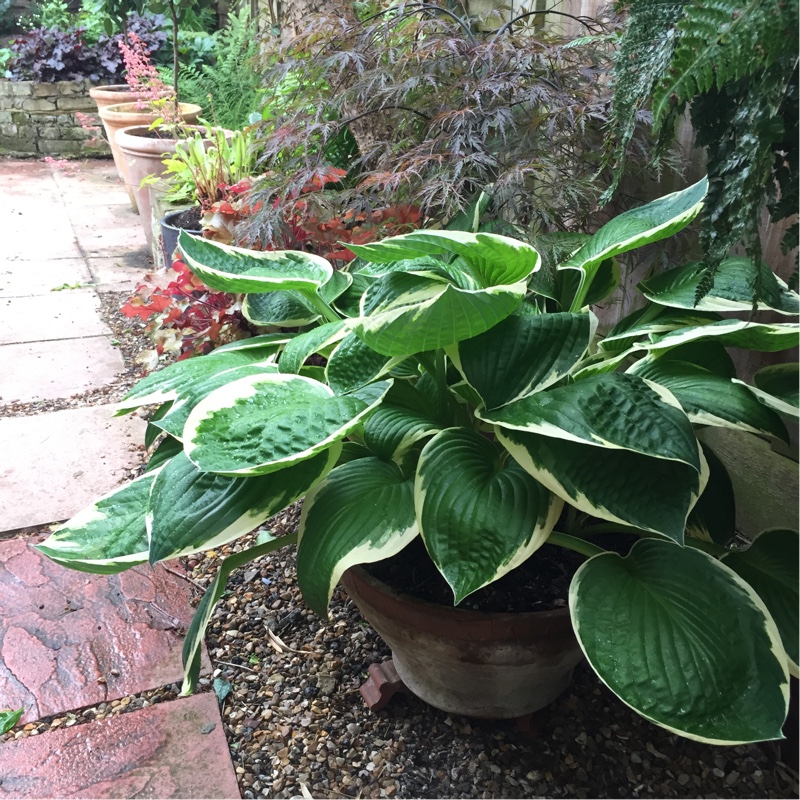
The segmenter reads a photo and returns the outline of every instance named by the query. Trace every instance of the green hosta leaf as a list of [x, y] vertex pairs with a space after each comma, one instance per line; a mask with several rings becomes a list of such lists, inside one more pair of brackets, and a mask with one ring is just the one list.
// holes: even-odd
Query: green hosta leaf
[[239, 476], [268, 474], [315, 455], [353, 431], [363, 418], [380, 403], [392, 381], [385, 381], [373, 384], [346, 396], [335, 396], [327, 386], [311, 379], [291, 374], [274, 373], [247, 377], [226, 385], [211, 394], [195, 407], [186, 423], [184, 441], [186, 453], [201, 470]]
[[686, 189], [660, 198], [645, 205], [620, 214], [608, 222], [565, 262], [558, 269], [574, 269], [582, 271], [586, 276], [583, 285], [583, 293], [579, 293], [571, 310], [577, 310], [585, 304], [585, 296], [602, 262], [617, 255], [670, 236], [687, 226], [701, 210], [708, 187], [706, 178]]
[[4, 734], [11, 730], [19, 721], [23, 714], [25, 709], [17, 709], [19, 710], [0, 711], [0, 735]]
[[196, 383], [218, 374], [240, 366], [257, 364], [262, 366], [271, 364], [276, 348], [272, 343], [263, 347], [238, 350], [192, 358], [176, 362], [150, 374], [135, 385], [117, 406], [119, 414], [131, 411], [143, 405], [162, 403], [176, 400]]
[[350, 273], [352, 284], [334, 301], [333, 306], [341, 315], [350, 318], [359, 316], [361, 300], [363, 295], [376, 279], [361, 272]]
[[330, 263], [321, 257], [303, 251], [252, 251], [191, 236], [182, 231], [179, 240], [179, 246], [189, 269], [208, 286], [219, 291], [235, 293], [266, 292], [280, 290], [294, 290], [315, 291], [329, 280], [333, 272]]
[[331, 354], [326, 367], [327, 383], [336, 394], [344, 394], [358, 389], [390, 371], [392, 367], [400, 363], [402, 359], [393, 359], [374, 351], [353, 333], [348, 333]]
[[296, 533], [278, 538], [267, 538], [264, 542], [259, 537], [259, 544], [224, 559], [215, 578], [206, 591], [198, 605], [184, 640], [182, 655], [184, 670], [184, 677], [181, 694], [186, 695], [193, 693], [200, 673], [202, 645], [206, 628], [213, 612], [214, 607], [225, 591], [227, 581], [232, 571], [257, 558], [268, 554], [282, 547], [294, 544], [297, 539]]
[[639, 284], [639, 288], [648, 299], [661, 305], [681, 308], [714, 311], [749, 311], [752, 307], [752, 302], [757, 272], [762, 282], [758, 309], [771, 309], [783, 314], [794, 315], [800, 313], [800, 297], [796, 292], [790, 291], [785, 283], [762, 261], [758, 266], [748, 258], [734, 257], [723, 260], [715, 270], [713, 287], [699, 303], [695, 302], [697, 291], [706, 272], [701, 263], [691, 263], [672, 269]]
[[382, 404], [368, 419], [364, 428], [364, 441], [371, 452], [385, 460], [400, 460], [416, 442], [440, 430], [441, 426], [436, 418], [435, 407], [414, 387], [406, 383], [395, 383]]
[[476, 414], [482, 419], [502, 427], [601, 447], [628, 450], [661, 459], [680, 461], [700, 471], [698, 444], [689, 420], [668, 392], [659, 393], [643, 380], [628, 375], [608, 374], [587, 378], [571, 385], [535, 394], [493, 411], [481, 411]]
[[300, 540], [297, 556], [298, 582], [306, 603], [321, 616], [326, 617], [328, 603], [338, 580], [347, 568], [357, 564], [370, 563], [387, 558], [403, 549], [419, 533], [414, 513], [413, 478], [406, 478], [398, 466], [375, 458], [364, 458], [338, 466], [308, 494], [304, 504], [300, 524]]
[[783, 423], [778, 415], [763, 405], [743, 386], [727, 378], [716, 375], [701, 367], [689, 362], [660, 359], [645, 359], [633, 365], [628, 372], [666, 387], [675, 396], [692, 422], [698, 424], [725, 427], [772, 435], [788, 441], [788, 434]]
[[426, 444], [420, 457], [415, 486], [415, 505], [420, 530], [431, 558], [452, 589], [456, 603], [520, 565], [546, 541], [563, 507], [563, 502], [548, 491], [512, 460], [506, 458], [502, 448], [479, 434], [466, 428], [450, 428], [439, 433]]
[[326, 304], [330, 305], [347, 291], [352, 284], [353, 278], [351, 274], [344, 271], [334, 270], [327, 282], [318, 288], [318, 294]]
[[798, 535], [796, 531], [774, 529], [761, 534], [747, 550], [722, 556], [724, 564], [741, 576], [757, 593], [768, 609], [778, 628], [792, 674], [798, 677], [798, 631], [800, 624], [798, 617], [799, 598], [798, 594], [800, 550], [798, 546]]
[[284, 348], [279, 361], [279, 371], [285, 373], [298, 373], [308, 357], [342, 338], [346, 335], [343, 322], [332, 322], [318, 326], [307, 332], [299, 334]]
[[634, 345], [637, 341], [653, 335], [662, 334], [682, 328], [707, 325], [722, 319], [718, 313], [706, 311], [680, 310], [655, 306], [649, 306], [623, 319], [599, 343], [600, 350], [615, 351], [626, 350]]
[[476, 337], [462, 341], [453, 350], [454, 362], [465, 379], [481, 396], [487, 408], [496, 408], [552, 385], [568, 374], [587, 352], [595, 332], [597, 321], [593, 314], [552, 313], [538, 316], [511, 316], [488, 331]]
[[145, 434], [144, 443], [145, 449], [149, 449], [154, 443], [157, 438], [163, 431], [153, 424], [164, 417], [171, 407], [173, 401], [169, 401], [161, 404], [151, 416], [148, 422]]
[[509, 316], [521, 303], [526, 291], [525, 281], [473, 291], [462, 290], [452, 284], [406, 273], [390, 273], [379, 279], [364, 295], [360, 317], [352, 322], [353, 331], [372, 349], [387, 356], [406, 356], [421, 352], [446, 347], [464, 339], [479, 335]]
[[743, 383], [737, 379], [736, 383], [740, 383], [762, 403], [769, 408], [782, 414], [796, 418], [800, 417], [798, 390], [800, 383], [800, 377], [797, 362], [769, 366], [762, 369], [754, 376], [755, 387]]
[[155, 450], [149, 460], [145, 472], [150, 472], [164, 464], [176, 455], [183, 452], [183, 442], [167, 434]]
[[182, 386], [170, 409], [163, 418], [152, 424], [179, 440], [183, 440], [183, 433], [186, 422], [191, 412], [199, 402], [216, 390], [236, 380], [246, 377], [273, 373], [277, 372], [277, 365], [271, 364], [247, 364], [205, 377], [201, 376], [191, 384]]
[[161, 471], [152, 487], [147, 518], [149, 533], [149, 559], [151, 563], [218, 547], [252, 530], [273, 515], [301, 497], [335, 465], [342, 447], [338, 443], [312, 458], [268, 475], [249, 478], [234, 478], [201, 471], [183, 454], [178, 455]]
[[671, 361], [687, 362], [693, 364], [721, 377], [731, 379], [736, 377], [736, 368], [733, 360], [725, 348], [720, 342], [713, 339], [703, 341], [697, 341], [666, 350], [649, 352], [642, 361], [649, 362], [655, 359], [662, 362]]
[[276, 291], [268, 293], [248, 294], [243, 301], [242, 312], [245, 318], [254, 325], [262, 326], [299, 327], [311, 324], [319, 319], [319, 314], [310, 308], [299, 293], [287, 291]]
[[800, 343], [800, 330], [796, 324], [790, 323], [767, 324], [736, 320], [722, 320], [699, 328], [691, 327], [679, 329], [666, 334], [652, 337], [653, 342], [641, 345], [650, 350], [659, 351], [696, 341], [715, 340], [727, 347], [735, 347], [766, 352], [775, 352], [795, 347]]
[[709, 466], [709, 478], [705, 488], [691, 512], [687, 521], [687, 533], [699, 539], [712, 542], [721, 546], [728, 546], [735, 534], [735, 517], [736, 507], [733, 486], [729, 475], [723, 463], [708, 446], [701, 443], [702, 450]]
[[422, 257], [427, 255], [454, 254], [463, 258], [473, 278], [484, 288], [514, 284], [526, 279], [540, 267], [540, 257], [536, 250], [526, 243], [496, 234], [438, 230], [418, 230], [410, 233], [388, 238], [376, 243], [364, 245], [354, 245], [351, 249], [366, 260], [378, 263], [383, 263]]
[[145, 517], [151, 488], [158, 474], [157, 470], [143, 475], [102, 497], [76, 515], [53, 533], [37, 548], [45, 555], [63, 566], [86, 572], [112, 574], [148, 561], [148, 544]]
[[788, 676], [779, 634], [761, 599], [736, 573], [703, 552], [656, 540], [641, 540], [624, 559], [612, 552], [596, 556], [584, 563], [574, 577], [570, 591], [570, 610], [577, 637], [591, 666], [616, 695], [644, 717], [673, 732], [705, 743], [733, 744], [781, 738], [781, 728], [788, 709]]
[[601, 448], [535, 434], [496, 428], [497, 437], [518, 463], [538, 481], [557, 495], [589, 515], [662, 534], [678, 542], [682, 543], [687, 516], [704, 487], [707, 477], [707, 466], [699, 475], [695, 468], [681, 462], [651, 457], [627, 450]]
[[295, 335], [295, 333], [278, 333], [264, 334], [234, 341], [217, 347], [207, 355], [211, 356], [215, 356], [235, 350], [246, 350], [255, 349], [263, 347], [270, 347], [274, 348], [272, 352], [276, 353], [285, 345], [292, 340]]

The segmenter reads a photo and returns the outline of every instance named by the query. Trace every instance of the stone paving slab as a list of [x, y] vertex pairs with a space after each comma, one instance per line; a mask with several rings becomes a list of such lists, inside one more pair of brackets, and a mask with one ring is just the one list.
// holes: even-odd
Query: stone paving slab
[[66, 797], [75, 798], [240, 798], [214, 694], [207, 693], [153, 706], [107, 719], [50, 732], [0, 745], [2, 776], [0, 796], [19, 798]]
[[[109, 160], [76, 161], [74, 170], [61, 170], [53, 169], [52, 179], [68, 207], [78, 209], [89, 206], [107, 207], [113, 205], [125, 205], [132, 217], [138, 216], [130, 208], [130, 202], [123, 183], [119, 180], [113, 161]], [[82, 213], [74, 217], [86, 219], [87, 214]]]
[[147, 254], [146, 237], [137, 217], [137, 226], [107, 223], [102, 225], [91, 224], [79, 225], [74, 227], [76, 237], [83, 252], [90, 257], [126, 256], [133, 251], [141, 251]]
[[121, 255], [101, 258], [89, 257], [87, 261], [97, 292], [112, 292], [122, 291], [131, 292], [144, 281], [145, 275], [153, 269], [148, 251], [143, 248], [138, 250]]
[[112, 346], [108, 338], [100, 336], [96, 337], [57, 341], [2, 345], [0, 349], [0, 404], [16, 401], [26, 402], [49, 399], [68, 398], [77, 393], [106, 386], [126, 367], [119, 349]]
[[[0, 298], [19, 297], [43, 294], [47, 294], [65, 285], [72, 286], [79, 284], [84, 287], [92, 281], [92, 276], [83, 258], [74, 258], [26, 261], [22, 264], [12, 261], [0, 261]], [[68, 292], [75, 291], [71, 289], [62, 289], [58, 291]]]
[[[115, 575], [97, 575], [64, 568], [37, 552], [30, 537], [0, 540], [0, 708], [24, 708], [23, 722], [33, 721], [182, 681], [181, 651], [184, 634], [194, 612], [190, 605], [191, 585], [157, 564], [154, 568], [144, 564]], [[207, 656], [203, 665], [208, 672]]]
[[3, 317], [3, 324], [0, 328], [0, 344], [35, 342], [111, 334], [110, 330], [100, 317], [100, 304], [95, 292], [87, 289], [50, 293], [38, 296], [0, 299], [0, 311]]
[[93, 407], [70, 409], [37, 415], [0, 418], [0, 532], [66, 520], [97, 498], [108, 492], [125, 479], [125, 472], [139, 463], [146, 422], [134, 414], [113, 418], [114, 405], [101, 405]]

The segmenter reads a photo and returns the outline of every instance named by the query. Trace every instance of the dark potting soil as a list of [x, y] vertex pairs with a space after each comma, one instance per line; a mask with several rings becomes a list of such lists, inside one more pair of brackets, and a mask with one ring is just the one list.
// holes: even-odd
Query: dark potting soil
[[196, 206], [182, 212], [171, 218], [169, 224], [175, 227], [188, 230], [196, 231], [201, 229], [202, 210], [200, 206]]
[[[586, 557], [560, 547], [545, 544], [521, 565], [498, 580], [467, 597], [458, 607], [485, 612], [512, 612], [552, 610], [566, 605], [570, 581]], [[364, 566], [372, 575], [398, 591], [432, 603], [447, 605], [453, 605], [453, 592], [431, 560], [419, 536], [415, 541], [391, 558]]]

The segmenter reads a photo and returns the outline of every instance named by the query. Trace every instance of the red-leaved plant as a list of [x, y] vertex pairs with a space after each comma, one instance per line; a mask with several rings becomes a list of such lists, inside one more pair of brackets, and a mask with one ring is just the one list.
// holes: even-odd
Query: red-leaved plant
[[164, 288], [153, 283], [141, 283], [131, 297], [121, 308], [121, 312], [129, 318], [138, 317], [147, 323], [146, 332], [150, 334], [156, 348], [143, 351], [137, 359], [148, 372], [157, 366], [162, 355], [179, 352], [178, 360], [209, 352], [217, 346], [251, 335], [247, 323], [241, 313], [241, 296], [211, 290], [191, 273], [180, 258], [175, 258], [170, 269], [177, 274]]

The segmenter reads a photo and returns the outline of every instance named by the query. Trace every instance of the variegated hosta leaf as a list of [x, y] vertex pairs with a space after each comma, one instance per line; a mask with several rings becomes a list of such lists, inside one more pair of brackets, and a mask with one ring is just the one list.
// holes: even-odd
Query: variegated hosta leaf
[[635, 312], [622, 320], [599, 343], [600, 349], [606, 351], [617, 351], [626, 350], [634, 346], [636, 342], [652, 335], [658, 335], [682, 328], [707, 325], [722, 320], [721, 316], [715, 312], [691, 310], [680, 310], [655, 306], [649, 306]]
[[327, 282], [318, 288], [317, 292], [322, 299], [326, 304], [330, 305], [345, 293], [353, 283], [353, 276], [349, 273], [338, 270], [334, 270]]
[[722, 556], [724, 564], [741, 576], [756, 592], [766, 605], [776, 624], [788, 659], [791, 673], [797, 678], [799, 653], [798, 632], [800, 625], [798, 610], [800, 598], [798, 594], [800, 551], [798, 544], [798, 532], [789, 530], [774, 529], [760, 534], [748, 549]]
[[720, 377], [732, 379], [736, 377], [737, 372], [733, 360], [723, 345], [713, 338], [708, 340], [691, 342], [671, 349], [651, 352], [646, 354], [643, 360], [648, 362], [657, 359], [661, 361], [676, 361], [692, 363]]
[[132, 388], [118, 405], [118, 414], [126, 413], [144, 405], [174, 401], [198, 381], [202, 381], [212, 376], [240, 366], [257, 364], [262, 366], [271, 364], [278, 347], [271, 343], [261, 347], [236, 350], [178, 361], [152, 373], [141, 380]]
[[183, 454], [178, 455], [161, 470], [152, 487], [147, 518], [149, 534], [149, 559], [151, 563], [217, 547], [251, 531], [271, 516], [301, 497], [335, 465], [342, 446], [338, 442], [329, 449], [307, 460], [268, 475], [248, 478], [235, 478], [201, 471]]
[[605, 260], [639, 247], [669, 237], [689, 224], [700, 211], [708, 187], [707, 180], [703, 179], [685, 190], [667, 195], [638, 208], [632, 209], [617, 216], [608, 222], [565, 262], [560, 265], [558, 269], [573, 269], [582, 271], [585, 276], [582, 289], [578, 294], [570, 310], [576, 311], [585, 305], [586, 295], [601, 263]]
[[588, 515], [659, 533], [682, 544], [687, 516], [705, 485], [707, 478], [707, 466], [702, 462], [700, 475], [694, 467], [679, 461], [650, 457], [628, 450], [600, 448], [547, 436], [497, 428], [497, 437], [518, 463], [538, 481], [557, 495]]
[[696, 294], [705, 272], [702, 263], [692, 263], [677, 267], [639, 284], [639, 288], [648, 299], [657, 304], [681, 308], [714, 311], [748, 311], [752, 308], [753, 292], [757, 274], [761, 282], [761, 294], [758, 305], [758, 309], [771, 309], [783, 314], [796, 315], [800, 312], [800, 296], [792, 290], [762, 261], [757, 266], [752, 260], [742, 257], [724, 259], [715, 270], [713, 288], [696, 304]]
[[512, 460], [505, 457], [502, 448], [474, 431], [464, 428], [449, 428], [437, 434], [424, 447], [419, 461], [415, 486], [415, 502], [418, 524], [430, 556], [452, 589], [456, 604], [475, 591], [496, 580], [522, 563], [545, 542], [559, 516], [563, 503], [534, 479]]
[[417, 230], [410, 233], [388, 238], [372, 244], [353, 246], [351, 249], [366, 260], [378, 263], [383, 263], [422, 257], [427, 255], [454, 254], [463, 258], [471, 276], [483, 288], [514, 284], [526, 279], [540, 267], [540, 258], [538, 252], [528, 244], [508, 237], [489, 233], [472, 233], [442, 230]]
[[755, 387], [737, 380], [736, 383], [740, 383], [762, 403], [769, 408], [782, 414], [796, 418], [800, 417], [798, 390], [800, 383], [799, 365], [795, 362], [786, 364], [772, 365], [761, 369], [754, 377]]
[[237, 476], [268, 474], [315, 455], [350, 433], [370, 411], [380, 403], [391, 384], [389, 380], [377, 383], [345, 396], [337, 396], [324, 384], [298, 375], [275, 373], [247, 377], [226, 385], [209, 395], [194, 408], [187, 421], [184, 432], [184, 445], [187, 455], [201, 470]]
[[45, 555], [60, 565], [81, 571], [105, 574], [117, 573], [147, 561], [148, 555], [148, 544], [145, 518], [150, 490], [159, 472], [155, 470], [147, 473], [105, 495], [84, 509], [50, 535], [38, 548]]
[[761, 598], [735, 572], [701, 551], [651, 539], [637, 542], [626, 558], [607, 552], [587, 560], [574, 576], [570, 591], [570, 611], [578, 640], [591, 666], [616, 695], [645, 718], [673, 732], [701, 742], [728, 745], [782, 738], [781, 730], [788, 706], [788, 675], [779, 633]]
[[343, 321], [326, 323], [318, 326], [307, 332], [299, 334], [290, 342], [286, 346], [281, 354], [278, 367], [280, 372], [287, 373], [299, 373], [307, 358], [344, 337], [346, 333]]
[[173, 401], [168, 401], [161, 404], [150, 417], [145, 431], [144, 444], [145, 449], [149, 449], [153, 445], [155, 441], [162, 432], [154, 423], [163, 418], [171, 408]]
[[526, 293], [526, 281], [471, 291], [460, 289], [451, 283], [406, 273], [390, 273], [381, 278], [369, 288], [362, 299], [361, 316], [351, 323], [354, 331], [371, 349], [388, 356], [404, 356], [445, 347], [480, 334], [502, 321], [519, 306]]
[[254, 325], [261, 326], [300, 327], [311, 324], [319, 319], [319, 315], [302, 297], [298, 292], [286, 291], [275, 291], [267, 293], [248, 294], [245, 298], [242, 305], [242, 313], [247, 320]]
[[465, 379], [481, 396], [486, 408], [493, 409], [554, 384], [570, 372], [588, 350], [598, 322], [593, 314], [552, 313], [536, 316], [523, 316], [513, 315], [483, 334], [460, 342], [452, 351], [454, 362]]
[[371, 452], [385, 460], [399, 461], [415, 443], [441, 429], [435, 414], [435, 408], [415, 387], [404, 382], [396, 382], [381, 405], [370, 417], [364, 427], [364, 442]]
[[233, 341], [217, 347], [207, 355], [214, 356], [235, 350], [247, 350], [270, 346], [275, 348], [274, 352], [277, 353], [280, 349], [294, 338], [295, 334], [291, 333], [282, 332], [278, 333], [263, 334]]
[[208, 286], [219, 291], [234, 293], [265, 292], [283, 290], [315, 291], [330, 279], [333, 269], [328, 261], [316, 255], [301, 251], [254, 251], [223, 244], [191, 236], [182, 231], [178, 241], [180, 249], [190, 270]]
[[158, 445], [148, 461], [145, 472], [149, 472], [163, 465], [176, 455], [183, 452], [183, 443], [179, 440], [167, 434]]
[[177, 439], [182, 440], [184, 428], [189, 415], [199, 402], [216, 390], [234, 381], [245, 377], [269, 374], [277, 372], [277, 364], [246, 364], [204, 377], [199, 377], [190, 384], [181, 386], [177, 397], [168, 411], [161, 419], [153, 421], [153, 425]]
[[183, 643], [182, 656], [184, 671], [184, 677], [181, 694], [186, 695], [193, 693], [200, 673], [202, 645], [206, 629], [216, 604], [225, 592], [227, 581], [232, 571], [260, 557], [268, 554], [280, 548], [294, 544], [297, 539], [296, 533], [278, 538], [260, 537], [257, 545], [227, 557], [222, 561], [217, 574], [203, 596], [196, 610]]
[[306, 603], [322, 617], [327, 616], [327, 606], [337, 582], [346, 569], [357, 564], [370, 563], [390, 557], [405, 547], [418, 533], [414, 511], [413, 478], [407, 478], [396, 464], [373, 458], [363, 458], [337, 467], [308, 494], [304, 503], [300, 524], [300, 538], [297, 555], [298, 582]]
[[633, 365], [628, 372], [646, 380], [651, 381], [667, 388], [677, 399], [692, 422], [697, 424], [731, 428], [776, 436], [788, 442], [788, 433], [779, 416], [757, 400], [747, 388], [727, 378], [716, 375], [700, 366], [685, 361], [645, 358]]
[[642, 347], [655, 352], [698, 341], [715, 340], [727, 347], [735, 347], [766, 352], [775, 352], [796, 347], [800, 341], [800, 328], [794, 323], [764, 324], [730, 319], [726, 319], [703, 326], [678, 329], [663, 335], [653, 335], [651, 343], [643, 343]]
[[476, 412], [480, 418], [503, 428], [529, 432], [604, 448], [622, 449], [661, 459], [680, 461], [691, 466], [696, 472], [700, 471], [698, 444], [688, 418], [668, 392], [660, 392], [639, 378], [628, 375], [608, 374], [589, 378], [567, 386], [534, 394], [495, 410]]
[[333, 302], [333, 306], [338, 313], [346, 318], [359, 317], [361, 299], [364, 293], [376, 279], [360, 271], [355, 271], [347, 274], [349, 274], [352, 282], [350, 286]]
[[731, 542], [735, 534], [736, 505], [732, 482], [725, 466], [712, 450], [706, 444], [700, 444], [709, 467], [709, 475], [708, 482], [688, 518], [686, 532], [695, 538], [714, 543], [724, 547]]
[[394, 359], [376, 352], [354, 334], [349, 332], [330, 355], [326, 368], [327, 383], [336, 394], [344, 394], [358, 389], [388, 373], [392, 367], [400, 363], [402, 359]]

